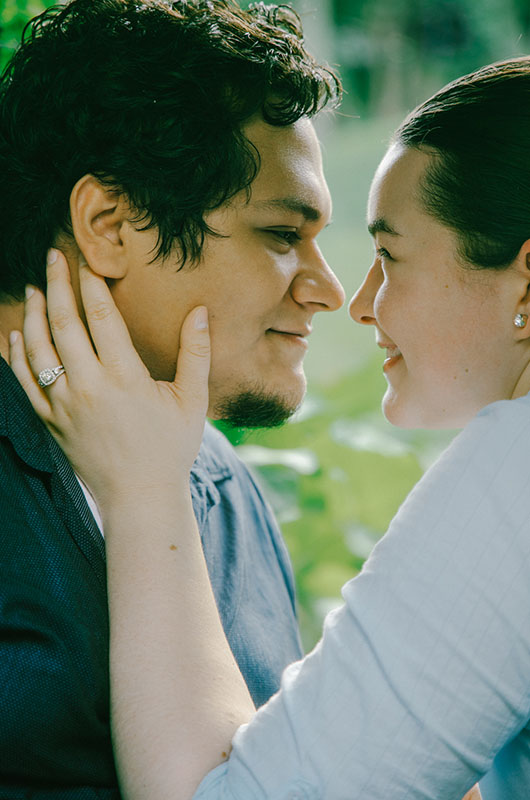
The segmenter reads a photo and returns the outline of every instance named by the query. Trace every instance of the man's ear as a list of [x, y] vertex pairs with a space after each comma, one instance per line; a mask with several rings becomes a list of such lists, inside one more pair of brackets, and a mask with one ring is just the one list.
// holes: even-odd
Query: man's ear
[[127, 242], [133, 229], [130, 222], [131, 210], [124, 197], [106, 187], [91, 174], [87, 174], [77, 181], [71, 193], [70, 200], [70, 210], [73, 233], [78, 246], [93, 271], [107, 278], [118, 279], [125, 277], [128, 267], [128, 255]]

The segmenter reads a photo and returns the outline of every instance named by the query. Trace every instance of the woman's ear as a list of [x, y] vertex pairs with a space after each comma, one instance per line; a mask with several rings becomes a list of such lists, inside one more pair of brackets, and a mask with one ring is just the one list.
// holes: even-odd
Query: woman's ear
[[71, 193], [70, 200], [70, 209], [73, 233], [78, 246], [92, 270], [106, 278], [115, 279], [123, 278], [127, 272], [129, 261], [127, 243], [132, 227], [130, 222], [131, 210], [124, 197], [106, 187], [91, 174], [87, 174], [77, 181]]
[[521, 279], [519, 294], [513, 316], [514, 332], [518, 340], [525, 340], [530, 338], [530, 239], [524, 242], [513, 265]]

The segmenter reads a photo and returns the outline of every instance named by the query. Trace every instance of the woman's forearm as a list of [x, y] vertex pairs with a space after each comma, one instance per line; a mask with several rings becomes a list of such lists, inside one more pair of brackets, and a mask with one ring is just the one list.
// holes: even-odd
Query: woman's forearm
[[111, 696], [112, 721], [118, 771], [124, 797], [130, 800], [184, 799], [192, 797], [203, 776], [227, 757], [232, 737], [238, 727], [253, 715], [254, 706], [224, 635], [210, 583], [188, 489], [171, 491], [167, 488], [155, 491], [139, 503], [123, 501], [102, 511], [108, 556], [108, 581], [110, 620]]

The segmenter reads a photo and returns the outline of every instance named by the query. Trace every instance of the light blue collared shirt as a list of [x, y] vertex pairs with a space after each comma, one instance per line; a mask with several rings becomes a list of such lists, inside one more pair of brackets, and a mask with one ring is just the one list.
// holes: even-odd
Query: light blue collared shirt
[[226, 636], [256, 705], [263, 705], [279, 687], [282, 673], [286, 665], [301, 657], [302, 652], [295, 611], [294, 582], [288, 554], [272, 513], [251, 473], [236, 455], [234, 449], [219, 431], [207, 424], [199, 453], [191, 472], [190, 485], [195, 515], [197, 519], [210, 578]]
[[460, 434], [410, 494], [359, 576], [343, 588], [344, 605], [327, 617], [323, 639], [310, 655], [285, 670], [281, 691], [235, 734], [231, 758], [203, 779], [194, 800], [459, 800], [480, 777], [483, 800], [528, 800], [530, 793], [530, 406], [529, 396], [511, 401], [501, 401], [484, 408]]

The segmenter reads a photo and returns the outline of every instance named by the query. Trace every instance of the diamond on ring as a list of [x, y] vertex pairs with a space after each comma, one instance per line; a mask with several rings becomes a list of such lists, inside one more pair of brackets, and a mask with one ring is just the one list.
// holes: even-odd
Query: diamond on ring
[[42, 370], [39, 374], [37, 380], [38, 385], [42, 387], [48, 386], [52, 384], [56, 381], [59, 376], [65, 373], [65, 368], [61, 365], [56, 366], [58, 367], [52, 368], [47, 368]]

